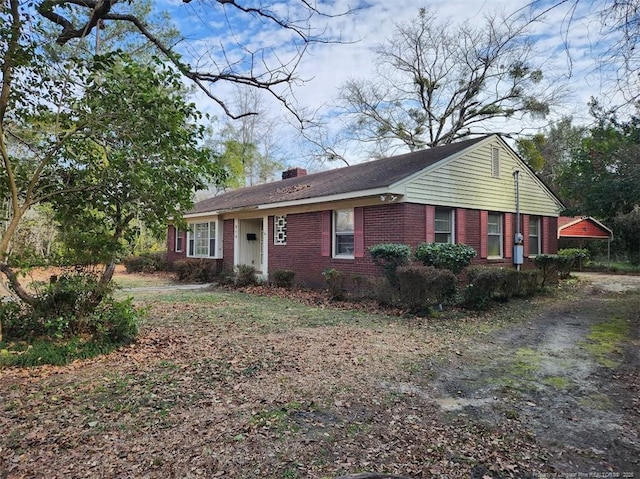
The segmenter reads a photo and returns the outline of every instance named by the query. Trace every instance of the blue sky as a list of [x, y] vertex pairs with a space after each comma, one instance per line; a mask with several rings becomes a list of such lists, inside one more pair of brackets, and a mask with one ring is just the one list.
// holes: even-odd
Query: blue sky
[[[397, 22], [406, 22], [415, 17], [420, 6], [435, 11], [440, 19], [455, 23], [464, 20], [481, 23], [486, 12], [529, 13], [531, 2], [519, 0], [452, 0], [448, 2], [429, 0], [418, 2], [411, 0], [353, 0], [318, 1], [319, 9], [334, 15], [354, 8], [351, 14], [332, 18], [320, 17], [311, 20], [314, 32], [329, 38], [340, 39], [345, 43], [317, 44], [310, 46], [297, 69], [298, 80], [289, 93], [296, 107], [329, 119], [340, 86], [348, 79], [365, 78], [373, 72], [374, 60], [373, 47], [389, 38]], [[166, 9], [185, 38], [178, 46], [187, 59], [204, 69], [224, 66], [228, 62], [242, 68], [250, 54], [258, 55], [256, 75], [264, 74], [272, 62], [287, 64], [295, 58], [300, 43], [295, 33], [279, 28], [271, 22], [221, 5], [213, 0], [193, 1], [187, 5], [180, 0], [164, 0], [156, 2], [156, 8]], [[600, 97], [607, 103], [615, 103], [614, 89], [598, 68], [596, 61], [598, 53], [609, 47], [613, 37], [602, 43], [600, 35], [600, 18], [589, 13], [598, 3], [588, 0], [580, 0], [574, 10], [572, 1], [553, 9], [532, 26], [531, 33], [536, 42], [540, 62], [544, 65], [545, 73], [568, 83], [568, 94], [565, 104], [556, 110], [552, 118], [567, 114], [574, 116], [577, 122], [589, 122], [587, 103], [592, 96]], [[253, 0], [240, 4], [265, 6], [278, 15], [293, 19], [304, 19], [305, 12], [298, 0], [280, 1]], [[287, 156], [296, 155], [292, 131], [285, 126], [290, 119], [278, 104], [266, 98], [271, 115], [277, 118], [282, 128], [281, 136], [288, 144]], [[197, 101], [201, 109], [215, 116], [223, 117], [221, 110], [212, 102], [199, 97]], [[232, 86], [221, 83], [215, 86], [215, 92], [223, 98], [232, 97]], [[527, 124], [524, 132], [533, 132], [545, 125], [544, 121]], [[534, 6], [540, 8], [553, 3], [549, 1], [537, 1]]]

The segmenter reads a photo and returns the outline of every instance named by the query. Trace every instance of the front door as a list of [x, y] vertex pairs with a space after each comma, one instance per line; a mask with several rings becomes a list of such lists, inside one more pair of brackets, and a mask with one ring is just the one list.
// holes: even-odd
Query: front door
[[263, 241], [263, 219], [251, 219], [249, 220], [239, 220], [237, 243], [238, 258], [236, 264], [241, 265], [253, 266], [258, 274], [262, 274], [264, 270], [263, 251], [264, 242]]

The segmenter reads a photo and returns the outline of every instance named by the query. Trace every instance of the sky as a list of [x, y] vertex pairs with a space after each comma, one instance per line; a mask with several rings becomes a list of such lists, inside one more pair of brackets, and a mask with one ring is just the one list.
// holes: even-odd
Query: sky
[[[310, 44], [295, 68], [296, 81], [289, 90], [282, 90], [297, 111], [322, 120], [334, 131], [341, 128], [334, 111], [340, 87], [348, 80], [368, 78], [373, 75], [375, 64], [373, 48], [389, 39], [398, 23], [408, 22], [417, 16], [419, 8], [423, 7], [437, 15], [438, 19], [453, 24], [463, 21], [481, 25], [487, 13], [532, 14], [529, 1], [515, 0], [451, 0], [447, 2], [428, 0], [420, 2], [409, 0], [317, 0], [318, 8], [331, 16], [315, 16], [307, 23], [313, 27], [308, 34], [333, 41]], [[235, 69], [245, 67], [250, 53], [254, 55], [254, 74], [267, 73], [271, 64], [287, 64], [297, 57], [301, 44], [296, 34], [279, 27], [272, 22], [221, 4], [213, 0], [185, 3], [180, 0], [160, 0], [155, 7], [167, 10], [184, 38], [176, 47], [188, 61], [203, 70], [233, 64]], [[536, 55], [546, 75], [566, 84], [567, 91], [564, 103], [556, 106], [549, 118], [553, 120], [565, 115], [572, 115], [576, 124], [590, 122], [587, 104], [592, 96], [598, 97], [606, 104], [615, 104], [616, 98], [612, 84], [602, 76], [602, 70], [598, 68], [597, 58], [616, 38], [601, 39], [601, 18], [592, 14], [602, 0], [567, 1], [531, 25], [530, 38], [535, 40]], [[264, 102], [277, 127], [277, 136], [281, 139], [279, 153], [290, 166], [304, 166], [306, 151], [289, 125], [296, 122], [289, 112], [267, 95]], [[266, 6], [279, 17], [297, 20], [306, 25], [306, 12], [300, 0], [277, 1], [249, 0], [239, 4]], [[196, 101], [201, 110], [221, 119], [225, 118], [223, 111], [213, 102], [197, 94]], [[214, 86], [214, 93], [225, 100], [233, 97], [233, 85], [221, 82]], [[523, 133], [535, 133], [547, 124], [548, 120], [525, 123]], [[520, 129], [522, 125], [503, 124], [486, 125], [486, 130]], [[351, 162], [363, 161], [356, 149], [348, 152]], [[534, 3], [539, 11], [555, 2], [540, 0]]]

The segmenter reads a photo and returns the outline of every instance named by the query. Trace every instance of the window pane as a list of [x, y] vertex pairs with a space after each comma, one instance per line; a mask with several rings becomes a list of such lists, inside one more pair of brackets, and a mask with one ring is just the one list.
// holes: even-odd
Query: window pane
[[188, 245], [189, 243], [189, 249], [188, 254], [189, 256], [193, 256], [194, 254], [194, 241], [192, 237], [189, 240]]
[[209, 223], [198, 223], [194, 225], [195, 247], [194, 256], [208, 256], [208, 246], [209, 234]]
[[336, 233], [347, 232], [354, 232], [354, 221], [353, 210], [337, 210], [335, 213], [336, 217], [335, 224], [335, 229]]
[[529, 255], [536, 255], [540, 253], [539, 218], [529, 218]]
[[209, 241], [209, 256], [213, 257], [215, 254], [216, 249], [215, 248], [215, 238], [210, 238]]
[[436, 233], [435, 236], [435, 243], [450, 243], [451, 241], [451, 235], [447, 233]]
[[354, 234], [336, 234], [336, 255], [352, 255], [354, 252]]
[[184, 232], [177, 229], [176, 230], [175, 252], [176, 251], [178, 252], [183, 250], [183, 238]]
[[498, 236], [489, 236], [488, 241], [488, 256], [495, 257], [501, 257], [501, 251], [500, 247], [501, 243], [501, 238]]
[[500, 215], [493, 214], [489, 214], [488, 217], [488, 233], [491, 234], [500, 234], [502, 233], [501, 228], [501, 219]]
[[489, 257], [502, 257], [502, 215], [493, 213], [489, 213], [488, 216], [488, 250], [487, 252]]
[[452, 215], [451, 210], [445, 209], [440, 209], [436, 208], [435, 213], [435, 243], [452, 243]]

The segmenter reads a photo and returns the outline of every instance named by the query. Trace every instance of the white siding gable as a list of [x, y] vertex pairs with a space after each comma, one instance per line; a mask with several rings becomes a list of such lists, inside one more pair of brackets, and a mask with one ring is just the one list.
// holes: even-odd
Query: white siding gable
[[[557, 216], [563, 207], [543, 184], [511, 149], [498, 136], [492, 136], [457, 155], [439, 162], [402, 182], [398, 187], [405, 188], [405, 201], [424, 204], [506, 212], [515, 212], [515, 188], [514, 171], [519, 171], [521, 213], [526, 214], [546, 216]], [[496, 164], [496, 148], [499, 160], [499, 169]]]

